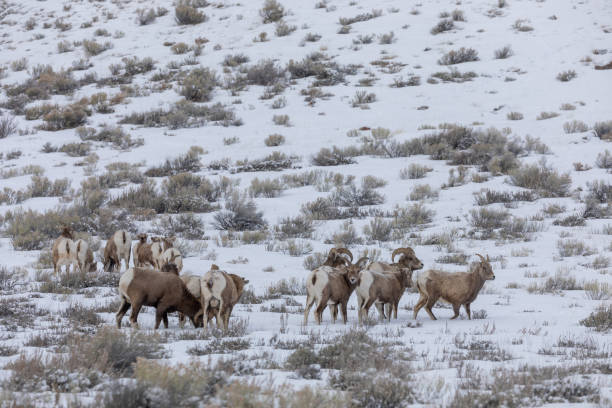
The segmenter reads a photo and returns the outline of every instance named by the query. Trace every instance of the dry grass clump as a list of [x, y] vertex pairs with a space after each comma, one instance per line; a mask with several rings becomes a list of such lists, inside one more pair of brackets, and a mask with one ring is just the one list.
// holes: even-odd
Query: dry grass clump
[[612, 140], [612, 120], [608, 121], [606, 121], [598, 122], [594, 124], [593, 129], [597, 137], [598, 137], [603, 140]]
[[217, 229], [233, 231], [249, 231], [258, 230], [264, 228], [267, 224], [263, 217], [263, 212], [257, 210], [256, 203], [241, 196], [237, 193], [233, 193], [226, 201], [224, 205], [225, 209], [216, 213], [214, 217], [214, 224]]
[[433, 169], [427, 166], [414, 163], [407, 168], [401, 169], [399, 175], [401, 180], [410, 179], [417, 179], [424, 178], [427, 174], [429, 172], [433, 171]]
[[462, 47], [457, 50], [452, 50], [445, 54], [438, 60], [438, 64], [443, 65], [453, 65], [467, 62], [478, 61], [479, 59], [477, 51], [471, 48]]
[[367, 21], [371, 19], [376, 18], [382, 15], [382, 10], [373, 9], [370, 13], [363, 13], [350, 18], [339, 18], [339, 22], [341, 26], [349, 26], [352, 24], [359, 22]]
[[0, 117], [0, 139], [3, 139], [13, 134], [17, 131], [17, 124], [13, 116], [7, 115]]
[[448, 31], [452, 30], [455, 26], [454, 25], [454, 21], [451, 19], [443, 19], [438, 22], [430, 31], [430, 33], [434, 35], [442, 33]]
[[88, 56], [96, 56], [107, 50], [111, 49], [114, 45], [109, 41], [103, 43], [99, 43], [95, 40], [83, 40], [82, 45], [85, 52]]
[[603, 305], [598, 308], [594, 311], [586, 318], [580, 321], [580, 324], [586, 327], [592, 328], [597, 331], [602, 332], [607, 332], [612, 329], [612, 303], [607, 305]]
[[568, 134], [585, 132], [589, 130], [589, 126], [585, 123], [581, 121], [577, 120], [572, 120], [574, 121], [566, 122], [563, 125], [564, 132]]
[[557, 75], [556, 79], [562, 82], [567, 82], [577, 77], [577, 73], [573, 70], [569, 70], [561, 72]]
[[513, 111], [514, 112], [509, 112], [507, 115], [507, 119], [510, 120], [521, 120], [525, 117], [524, 116], [522, 113]]
[[495, 59], [505, 59], [510, 57], [514, 55], [514, 53], [510, 45], [507, 45], [497, 50], [495, 50], [494, 55]]

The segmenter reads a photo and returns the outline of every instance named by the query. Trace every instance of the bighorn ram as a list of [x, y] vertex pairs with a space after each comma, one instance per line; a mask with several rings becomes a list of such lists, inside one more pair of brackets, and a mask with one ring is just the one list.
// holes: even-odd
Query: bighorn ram
[[172, 249], [175, 238], [171, 237], [172, 238], [163, 238], [155, 240], [152, 238], [153, 243], [151, 245], [151, 249], [153, 264], [155, 268], [159, 270], [163, 265], [163, 260], [162, 260], [164, 252], [170, 248]]
[[[381, 262], [375, 262], [369, 265], [367, 269], [371, 271], [381, 273], [399, 271], [406, 269], [412, 271], [421, 269], [423, 267], [423, 263], [417, 258], [413, 248], [397, 248], [392, 252], [391, 257], [393, 263], [389, 264]], [[380, 319], [386, 318], [383, 308], [385, 305], [387, 314], [390, 314], [392, 308], [395, 316], [393, 317], [397, 319], [397, 308], [394, 308], [392, 303], [382, 303], [378, 301], [375, 304], [379, 312]], [[400, 257], [396, 263], [394, 259], [396, 255], [400, 255]], [[358, 304], [361, 304], [360, 296], [358, 291]]]
[[135, 266], [141, 266], [139, 260], [138, 255], [139, 248], [144, 245], [147, 245], [147, 234], [142, 233], [137, 235], [138, 241], [133, 247], [132, 252], [132, 257], [134, 265]]
[[126, 269], [128, 269], [131, 252], [131, 237], [128, 231], [122, 230], [117, 230], [107, 242], [104, 252], [104, 270], [107, 272], [112, 272], [113, 270], [120, 271], [121, 269], [121, 260], [124, 260], [126, 264]]
[[66, 265], [66, 272], [70, 272], [70, 265], [74, 265], [73, 270], [77, 267], [78, 263], [76, 246], [73, 240], [73, 232], [70, 227], [64, 226], [61, 234], [54, 242], [52, 249], [52, 256], [55, 276], [61, 270], [61, 266]]
[[420, 309], [424, 306], [431, 319], [437, 320], [431, 309], [440, 297], [441, 298], [452, 305], [454, 313], [453, 320], [459, 316], [460, 305], [463, 305], [470, 320], [471, 320], [470, 304], [475, 300], [480, 290], [483, 286], [486, 280], [494, 280], [495, 276], [492, 270], [488, 254], [486, 258], [479, 254], [475, 254], [480, 258], [480, 262], [471, 263], [469, 272], [450, 273], [436, 270], [429, 270], [420, 275], [417, 279], [417, 287], [420, 294], [420, 298], [414, 308], [414, 318], [415, 320]]
[[85, 240], [80, 239], [76, 241], [76, 254], [79, 267], [81, 273], [90, 272], [96, 272], [96, 263], [94, 260], [93, 252]]
[[[338, 311], [337, 308], [340, 304], [344, 324], [347, 324], [347, 304], [350, 297], [357, 284], [360, 271], [364, 268], [368, 258], [364, 257], [360, 258], [355, 264], [351, 264], [345, 257], [346, 264], [337, 267], [333, 267], [326, 265], [320, 267], [311, 272], [306, 282], [307, 297], [304, 315], [304, 325], [307, 325], [308, 317], [311, 308], [316, 302], [315, 317], [318, 324], [321, 324], [323, 311], [329, 304], [333, 322], [335, 323]], [[341, 247], [342, 253], [347, 253], [352, 261], [353, 255], [346, 249]], [[328, 258], [332, 257], [332, 249]]]
[[406, 288], [410, 287], [412, 283], [412, 274], [413, 270], [422, 268], [423, 264], [416, 256], [411, 248], [398, 248], [392, 252], [392, 263], [397, 253], [402, 255], [397, 263], [388, 264], [380, 263], [374, 263], [368, 267], [368, 269], [361, 272], [359, 276], [359, 283], [356, 289], [358, 300], [358, 315], [360, 325], [363, 321], [363, 318], [368, 315], [369, 309], [376, 302], [381, 320], [385, 318], [383, 311], [383, 305], [387, 305], [387, 318], [390, 322], [392, 310], [396, 319], [399, 302]]
[[132, 307], [130, 321], [133, 327], [138, 328], [137, 318], [142, 306], [152, 306], [156, 308], [156, 315], [155, 330], [159, 327], [161, 321], [163, 320], [165, 328], [169, 328], [167, 314], [171, 312], [178, 311], [186, 315], [195, 323], [201, 313], [200, 301], [191, 294], [183, 282], [177, 275], [143, 268], [133, 267], [124, 272], [119, 281], [119, 291], [122, 303], [116, 315], [117, 327], [121, 328], [121, 321], [126, 312]]
[[221, 271], [214, 264], [209, 271], [200, 279], [201, 303], [202, 313], [207, 319], [207, 323], [203, 325], [206, 332], [208, 324], [209, 309], [213, 308], [217, 308], [216, 315], [217, 326], [220, 327], [220, 322], [222, 322], [224, 331], [228, 331], [229, 320], [234, 306], [238, 301], [243, 291], [244, 287], [249, 281], [239, 276]]
[[177, 266], [179, 275], [183, 268], [182, 256], [179, 250], [175, 248], [168, 248], [163, 254], [161, 260], [161, 264], [162, 268], [165, 264], [173, 263]]
[[[336, 267], [345, 265], [346, 266], [351, 265], [352, 259], [353, 261], [353, 256], [351, 252], [346, 248], [332, 248], [329, 252], [327, 258], [322, 266]], [[344, 255], [348, 256], [349, 258], [348, 260]]]

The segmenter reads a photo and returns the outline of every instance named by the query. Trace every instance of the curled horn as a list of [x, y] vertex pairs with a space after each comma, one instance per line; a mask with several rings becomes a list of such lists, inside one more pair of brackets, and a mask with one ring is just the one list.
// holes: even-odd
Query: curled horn
[[402, 254], [407, 255], [414, 252], [412, 248], [396, 248], [392, 253], [392, 262], [394, 262], [394, 257], [399, 254]]
[[349, 249], [342, 247], [342, 248], [338, 248], [335, 250], [339, 253], [348, 255], [350, 259], [350, 262], [354, 261], [353, 260], [353, 255]]
[[362, 257], [354, 264], [360, 266], [362, 262], [367, 262], [369, 259], [369, 257]]
[[176, 254], [173, 253], [170, 259], [170, 262], [174, 262], [175, 259], [179, 257], [179, 256], [180, 255]]
[[475, 255], [479, 257], [480, 257], [482, 263], [483, 261], [483, 263], [486, 262], [486, 259], [481, 255], [477, 253]]

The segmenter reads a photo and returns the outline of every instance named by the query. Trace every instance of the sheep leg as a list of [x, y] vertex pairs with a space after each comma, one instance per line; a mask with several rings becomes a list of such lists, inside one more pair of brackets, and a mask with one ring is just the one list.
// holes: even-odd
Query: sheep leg
[[397, 319], [397, 315], [398, 311], [399, 300], [398, 300], [393, 303], [393, 307], [394, 319]]
[[373, 299], [371, 299], [364, 303], [364, 304], [362, 307], [362, 312], [363, 312], [365, 317], [367, 317], [369, 314], [369, 310], [371, 307], [375, 302], [375, 300]]
[[164, 312], [165, 313], [159, 306], [156, 308], [155, 323], [154, 329], [156, 330], [158, 329], [163, 317]]
[[335, 324], [338, 314], [338, 305], [336, 304], [331, 304], [333, 305], [329, 305], [330, 309], [330, 311], [333, 323]]
[[385, 304], [378, 302], [376, 302], [375, 305], [378, 311], [379, 315], [379, 320], [383, 321], [382, 320], [386, 319], [386, 315], [384, 309]]
[[132, 312], [130, 318], [130, 322], [133, 328], [138, 329], [139, 329], [139, 326], [137, 321], [138, 315], [142, 306], [142, 304], [139, 300], [138, 302], [134, 302], [132, 306]]
[[181, 329], [184, 328], [185, 322], [185, 315], [183, 313], [179, 312], [178, 311], [179, 325], [179, 326]]
[[205, 300], [203, 294], [201, 296], [201, 305], [203, 316], [203, 330], [206, 334], [208, 327], [208, 307], [209, 301]]
[[415, 320], [417, 319], [417, 315], [420, 309], [426, 304], [427, 300], [427, 298], [422, 295], [421, 296], [416, 305], [414, 306], [413, 311], [413, 316]]
[[221, 329], [224, 321], [223, 317], [223, 313], [225, 311], [225, 307], [222, 300], [220, 300], [219, 305], [219, 306], [216, 312], [216, 316], [217, 328], [220, 329]]
[[233, 310], [233, 306], [227, 308], [225, 313], [224, 320], [224, 329], [227, 333], [229, 326], [229, 319]]
[[358, 295], [357, 298], [358, 303], [357, 307], [358, 313], [358, 320], [360, 326], [362, 323], [362, 315], [363, 317], [362, 310], [364, 302], [364, 298]]
[[465, 306], [464, 307], [467, 314], [469, 320], [471, 320], [471, 315], [470, 304], [468, 303], [463, 305]]
[[315, 315], [317, 323], [320, 325], [322, 321], [323, 313], [323, 312], [327, 305], [327, 299], [323, 298], [319, 302], [315, 311]]
[[432, 320], [437, 320], [437, 319], [434, 315], [431, 309], [435, 304], [437, 302], [437, 298], [430, 297], [427, 301], [426, 306], [425, 304], [425, 309], [429, 315]]
[[343, 319], [343, 323], [346, 324], [348, 319], [347, 308], [347, 302], [345, 301], [340, 304], [341, 308], [341, 311]]
[[462, 305], [458, 304], [453, 304], [452, 307], [453, 307], [454, 315], [451, 319], [452, 320], [456, 319], [459, 315], [460, 307]]
[[165, 328], [168, 329], [168, 319], [167, 312], [164, 312], [162, 315], [162, 317], [164, 325]]
[[128, 303], [126, 299], [122, 297], [122, 303], [119, 309], [116, 314], [116, 319], [117, 327], [121, 329], [121, 323], [122, 319], [131, 306], [129, 302]]
[[307, 298], [306, 305], [304, 313], [304, 326], [308, 325], [307, 324], [308, 318], [310, 311], [316, 300], [315, 298], [308, 295]]
[[390, 322], [392, 315], [392, 310], [393, 306], [391, 303], [387, 303], [383, 306], [385, 306], [386, 316], [387, 320]]

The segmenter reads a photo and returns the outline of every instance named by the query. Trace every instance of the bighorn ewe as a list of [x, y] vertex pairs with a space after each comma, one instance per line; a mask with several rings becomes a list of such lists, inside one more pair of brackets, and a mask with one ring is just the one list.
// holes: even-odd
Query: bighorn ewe
[[94, 260], [93, 252], [85, 240], [80, 239], [76, 241], [76, 254], [79, 267], [81, 273], [92, 272], [96, 272], [96, 263]]
[[[371, 271], [381, 273], [399, 271], [406, 269], [412, 271], [420, 269], [423, 267], [423, 263], [417, 258], [413, 248], [397, 248], [392, 252], [391, 257], [393, 263], [389, 264], [381, 262], [375, 262], [369, 265], [367, 269]], [[397, 308], [391, 303], [383, 303], [378, 300], [375, 304], [379, 312], [380, 319], [386, 318], [383, 308], [385, 305], [389, 315], [393, 308], [394, 316], [397, 320]], [[394, 260], [395, 256], [399, 254], [400, 256], [397, 263]], [[358, 291], [358, 304], [361, 304], [360, 296]]]
[[142, 233], [137, 235], [138, 241], [133, 247], [132, 252], [132, 256], [133, 262], [135, 267], [141, 266], [139, 260], [138, 256], [139, 256], [138, 252], [140, 247], [144, 245], [147, 245], [147, 234]]
[[126, 269], [128, 269], [131, 252], [131, 237], [128, 231], [122, 230], [117, 230], [107, 242], [104, 252], [104, 270], [107, 272], [112, 272], [113, 270], [120, 271], [121, 269], [121, 260], [124, 260], [126, 264]]
[[135, 266], [140, 267], [149, 267], [156, 268], [152, 250], [152, 245], [160, 241], [160, 237], [151, 237], [152, 244], [146, 243], [146, 237], [143, 244], [143, 239], [141, 236], [146, 234], [141, 234], [139, 237], [139, 241], [136, 245], [137, 253], [137, 258], [134, 259]]
[[182, 256], [179, 250], [175, 248], [168, 248], [163, 254], [161, 260], [161, 265], [162, 267], [167, 264], [173, 263], [177, 266], [179, 275], [183, 267]]
[[[349, 263], [335, 268], [327, 265], [324, 265], [311, 272], [306, 282], [307, 297], [304, 315], [304, 325], [307, 325], [308, 315], [312, 307], [316, 302], [315, 317], [318, 324], [321, 324], [323, 311], [329, 304], [333, 322], [335, 323], [338, 311], [337, 308], [340, 304], [344, 324], [347, 324], [347, 304], [350, 297], [357, 284], [360, 271], [364, 268], [368, 258], [362, 257], [354, 264]], [[351, 259], [353, 258], [351, 253], [347, 249], [341, 248], [348, 253]]]
[[73, 240], [73, 232], [70, 227], [64, 226], [61, 234], [54, 242], [52, 249], [52, 256], [55, 276], [61, 270], [61, 266], [66, 265], [66, 272], [70, 272], [70, 265], [74, 265], [73, 270], [77, 267], [78, 263], [76, 246]]
[[420, 295], [420, 299], [414, 307], [414, 318], [415, 320], [420, 309], [424, 306], [431, 319], [437, 320], [431, 309], [440, 297], [453, 306], [454, 315], [451, 319], [456, 319], [459, 315], [460, 306], [463, 305], [470, 320], [471, 320], [470, 304], [475, 300], [480, 290], [483, 286], [486, 280], [494, 280], [495, 276], [492, 270], [488, 254], [486, 258], [479, 254], [475, 254], [480, 258], [480, 262], [471, 263], [469, 272], [450, 273], [436, 270], [429, 270], [420, 275], [417, 279], [417, 285]]
[[229, 321], [234, 305], [238, 302], [239, 298], [243, 291], [244, 287], [249, 281], [239, 276], [221, 271], [214, 264], [209, 271], [200, 279], [201, 305], [203, 316], [206, 316], [207, 321], [204, 325], [204, 330], [207, 331], [208, 321], [209, 309], [217, 307], [216, 314], [217, 325], [220, 329], [220, 322], [222, 322], [224, 331], [228, 331]]
[[170, 248], [172, 249], [175, 238], [171, 237], [172, 238], [163, 238], [155, 240], [152, 238], [153, 243], [151, 245], [151, 249], [153, 264], [155, 268], [159, 270], [163, 265], [163, 260], [162, 260], [164, 252]]
[[195, 323], [201, 313], [201, 303], [188, 290], [184, 283], [177, 275], [143, 268], [133, 267], [124, 272], [119, 281], [119, 291], [122, 303], [116, 315], [117, 327], [121, 328], [121, 321], [126, 312], [132, 307], [130, 321], [133, 327], [138, 328], [137, 318], [142, 306], [152, 306], [156, 308], [156, 315], [155, 330], [159, 327], [161, 321], [163, 320], [165, 328], [169, 328], [167, 314], [171, 312], [178, 311], [186, 315]]

